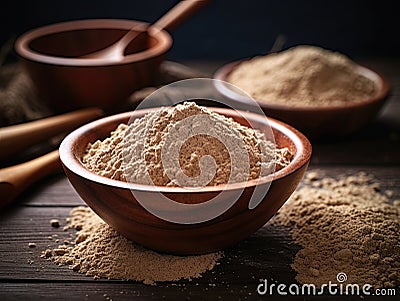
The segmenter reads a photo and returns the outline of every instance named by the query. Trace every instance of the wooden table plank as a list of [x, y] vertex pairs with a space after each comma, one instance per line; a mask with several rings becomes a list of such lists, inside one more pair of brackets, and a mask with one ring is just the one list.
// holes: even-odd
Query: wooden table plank
[[[119, 283], [112, 282], [82, 283], [59, 282], [43, 283], [12, 283], [0, 284], [0, 299], [9, 301], [20, 300], [39, 300], [43, 301], [48, 300], [52, 301], [65, 299], [72, 300], [103, 300], [107, 301], [112, 300], [193, 300], [267, 300], [321, 300], [321, 296], [278, 296], [274, 295], [270, 296], [258, 296], [256, 292], [256, 287], [237, 284], [230, 285], [218, 283], [214, 286], [203, 287], [197, 286], [195, 282], [177, 286], [167, 285], [160, 285], [149, 288], [142, 285], [132, 284], [131, 282]], [[382, 298], [370, 296], [361, 298], [357, 296], [323, 296], [323, 300], [329, 301], [368, 300], [382, 300]], [[387, 300], [395, 300], [395, 297], [388, 297]], [[14, 295], [7, 294], [12, 291]]]
[[[67, 267], [60, 267], [49, 261], [40, 257], [41, 252], [49, 246], [57, 246], [70, 236], [73, 230], [66, 232], [62, 229], [71, 208], [37, 207], [17, 207], [0, 220], [0, 252], [2, 260], [0, 262], [0, 280], [68, 280], [93, 281], [92, 277], [87, 277], [68, 269]], [[199, 282], [213, 281], [216, 273], [220, 276], [219, 282], [223, 281], [231, 283], [253, 282], [264, 276], [284, 277], [281, 279], [294, 279], [294, 275], [289, 266], [291, 259], [298, 248], [291, 241], [288, 231], [282, 228], [271, 226], [267, 229], [262, 229], [255, 235], [226, 252], [227, 256], [222, 261], [220, 265], [212, 272], [207, 273]], [[51, 227], [49, 221], [52, 217], [60, 220], [61, 224], [60, 228]], [[59, 243], [47, 238], [53, 234], [58, 234]], [[29, 242], [33, 242], [38, 246], [35, 248], [28, 248]], [[283, 263], [277, 265], [277, 261]]]
[[72, 186], [65, 175], [66, 174], [57, 174], [48, 177], [44, 179], [34, 187], [31, 188], [22, 195], [20, 197], [18, 201], [19, 205], [40, 206], [48, 206], [65, 207], [78, 206], [84, 204], [84, 203]]
[[[0, 224], [1, 234], [0, 252], [1, 256], [0, 267], [0, 300], [53, 300], [62, 299], [67, 295], [69, 300], [107, 300], [111, 298], [115, 300], [130, 300], [134, 299], [147, 300], [161, 299], [172, 300], [180, 299], [201, 300], [207, 299], [214, 300], [261, 300], [256, 291], [260, 279], [268, 279], [268, 283], [284, 283], [288, 285], [295, 283], [294, 274], [289, 265], [295, 253], [300, 248], [291, 241], [289, 234], [286, 229], [268, 225], [260, 230], [254, 235], [237, 246], [225, 251], [225, 256], [213, 271], [205, 273], [202, 278], [191, 281], [181, 281], [174, 283], [162, 283], [155, 286], [150, 286], [135, 282], [98, 280], [80, 274], [70, 270], [66, 267], [59, 267], [53, 263], [39, 257], [40, 252], [48, 246], [56, 244], [46, 240], [46, 236], [57, 233], [60, 239], [67, 237], [68, 233], [50, 227], [48, 217], [62, 218], [68, 215], [69, 208], [53, 208], [21, 207], [12, 212], [10, 219], [2, 220]], [[37, 242], [37, 247], [33, 249], [28, 248], [28, 242]], [[279, 295], [268, 296], [268, 300], [280, 300]], [[331, 296], [324, 296], [324, 300], [337, 300]], [[302, 297], [292, 297], [293, 300], [306, 300]], [[360, 300], [356, 298], [341, 298], [341, 300]], [[21, 225], [26, 225], [29, 229], [21, 229]], [[30, 226], [34, 220], [36, 226]], [[372, 297], [364, 300], [374, 300]], [[17, 227], [14, 232], [13, 227]]]
[[397, 124], [392, 123], [388, 124], [379, 119], [359, 132], [350, 136], [341, 139], [337, 138], [329, 141], [322, 141], [312, 142], [313, 150], [312, 161], [312, 165], [366, 165], [385, 166], [400, 165], [400, 117]]

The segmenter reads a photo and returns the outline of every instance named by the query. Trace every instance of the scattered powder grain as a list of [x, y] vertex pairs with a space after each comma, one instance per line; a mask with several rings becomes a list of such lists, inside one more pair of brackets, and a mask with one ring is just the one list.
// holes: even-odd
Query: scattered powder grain
[[28, 244], [29, 249], [30, 248], [35, 248], [36, 247], [36, 243], [30, 242]]
[[47, 258], [60, 265], [67, 265], [72, 269], [96, 278], [103, 278], [141, 281], [148, 285], [158, 282], [197, 278], [203, 273], [214, 268], [218, 261], [222, 256], [221, 252], [195, 256], [176, 256], [160, 254], [133, 243], [122, 236], [105, 223], [92, 211], [85, 207], [75, 207], [70, 214], [70, 221], [66, 229], [79, 229], [76, 233], [75, 242], [71, 242], [72, 246], [61, 245], [53, 249], [47, 249], [42, 253], [42, 257]]
[[357, 65], [347, 57], [339, 53], [312, 46], [301, 45], [279, 53], [275, 53], [264, 56], [257, 57], [242, 63], [229, 74], [227, 81], [241, 88], [254, 98], [262, 102], [298, 106], [327, 106], [348, 103], [361, 102], [375, 94], [377, 90], [376, 84], [370, 79], [360, 73]]
[[326, 177], [321, 179], [316, 172], [310, 172], [305, 180], [305, 186], [296, 191], [289, 201], [282, 207], [273, 223], [283, 224], [292, 228], [292, 236], [303, 248], [297, 253], [292, 266], [297, 273], [297, 280], [302, 283], [313, 283], [319, 286], [330, 281], [336, 281], [336, 275], [340, 272], [346, 273], [348, 277], [347, 283], [352, 283], [361, 285], [368, 284], [378, 287], [394, 287], [400, 284], [400, 208], [389, 203], [386, 195], [379, 192], [379, 184], [373, 182], [373, 178], [363, 173], [336, 179]]
[[[289, 164], [292, 155], [287, 148], [275, 149], [273, 142], [267, 140], [263, 134], [257, 130], [253, 130], [219, 114], [215, 113], [204, 107], [197, 106], [194, 102], [186, 102], [171, 108], [166, 108], [146, 114], [129, 125], [122, 124], [106, 139], [88, 145], [86, 153], [82, 159], [83, 166], [100, 175], [118, 180], [130, 182], [144, 184], [152, 184], [160, 186], [199, 186], [195, 180], [200, 176], [200, 158], [210, 156], [215, 160], [216, 166], [214, 176], [204, 183], [209, 186], [239, 182], [254, 179], [266, 174], [275, 166], [279, 169]], [[174, 131], [181, 131], [176, 137], [176, 143], [183, 143], [178, 151], [179, 163], [165, 170], [162, 158], [162, 148], [166, 148], [168, 154], [174, 153], [173, 149], [174, 143], [168, 145], [167, 140]], [[238, 154], [248, 153], [248, 163], [246, 172], [240, 172], [245, 170], [244, 160], [237, 160], [231, 173], [232, 152]], [[194, 179], [194, 182], [181, 185], [177, 180], [180, 170], [188, 178]], [[199, 129], [206, 129], [208, 134], [190, 134]], [[216, 138], [222, 133], [227, 137], [224, 142]], [[205, 124], [205, 120], [210, 121], [212, 125]], [[189, 123], [182, 125], [188, 119]], [[185, 141], [184, 137], [189, 137]]]
[[50, 222], [51, 226], [57, 228], [60, 226], [59, 220], [57, 219], [51, 219]]

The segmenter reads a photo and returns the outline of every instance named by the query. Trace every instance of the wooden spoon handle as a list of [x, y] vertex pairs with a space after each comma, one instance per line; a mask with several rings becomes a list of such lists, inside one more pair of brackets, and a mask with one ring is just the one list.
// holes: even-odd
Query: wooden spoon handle
[[24, 163], [9, 167], [0, 169], [0, 207], [4, 206], [8, 204], [27, 188], [44, 177], [58, 170], [61, 170], [61, 166], [59, 158], [59, 154], [58, 149], [45, 155]]
[[85, 122], [93, 119], [102, 115], [103, 112], [99, 109], [95, 108], [90, 108], [88, 109], [83, 109], [68, 113], [22, 124], [6, 127], [0, 129], [0, 160], [2, 160], [14, 155], [25, 148], [50, 138], [58, 134], [71, 130]]
[[151, 26], [151, 27], [155, 27], [159, 30], [163, 29], [170, 30], [188, 18], [197, 11], [204, 6], [211, 0], [182, 0], [174, 7]]

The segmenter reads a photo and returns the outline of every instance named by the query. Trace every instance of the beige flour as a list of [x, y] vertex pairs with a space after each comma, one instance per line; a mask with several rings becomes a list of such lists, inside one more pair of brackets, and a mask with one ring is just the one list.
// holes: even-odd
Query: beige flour
[[297, 254], [292, 266], [298, 274], [296, 279], [302, 283], [312, 283], [319, 286], [330, 281], [336, 281], [336, 275], [340, 272], [347, 274], [348, 278], [347, 282], [361, 285], [368, 284], [378, 287], [394, 287], [400, 284], [400, 207], [390, 204], [386, 195], [379, 192], [379, 185], [373, 182], [372, 178], [363, 173], [338, 179], [326, 178], [319, 179], [319, 175], [311, 171], [306, 178], [306, 185], [295, 192], [291, 198], [281, 209], [273, 222], [291, 227], [293, 239], [303, 247]]
[[376, 93], [377, 88], [374, 82], [357, 71], [357, 65], [344, 55], [312, 46], [298, 46], [280, 53], [275, 53], [264, 56], [257, 57], [242, 63], [229, 74], [227, 81], [239, 87], [261, 102], [301, 106], [327, 106], [348, 103], [360, 102]]
[[[245, 181], [249, 179], [255, 179], [271, 170], [275, 166], [279, 169], [289, 164], [292, 156], [287, 148], [275, 149], [274, 144], [266, 139], [262, 133], [242, 125], [230, 119], [199, 106], [192, 102], [187, 102], [172, 108], [166, 108], [146, 114], [144, 117], [137, 119], [130, 125], [121, 124], [108, 138], [88, 145], [87, 151], [82, 160], [83, 165], [97, 174], [118, 180], [144, 184], [153, 184], [163, 186], [178, 186], [178, 178], [181, 171], [188, 179], [185, 186], [198, 186], [195, 178], [200, 176], [200, 166], [201, 158], [208, 155], [214, 159], [216, 164], [215, 171], [205, 183], [210, 186], [215, 185]], [[163, 146], [168, 154], [177, 153], [179, 157], [178, 163], [165, 169], [162, 159], [162, 152]], [[248, 165], [246, 170], [245, 160], [236, 160], [235, 167], [231, 176], [232, 154], [248, 154]], [[167, 139], [173, 135], [174, 131], [179, 131], [172, 144], [167, 144]], [[189, 136], [199, 129], [205, 129], [206, 133]], [[183, 143], [180, 149], [174, 151], [173, 147], [179, 143]], [[218, 137], [226, 140], [221, 142]], [[164, 162], [171, 162], [170, 158]], [[188, 123], [182, 126], [187, 119]], [[211, 125], [204, 123], [208, 121]]]
[[63, 245], [53, 249], [48, 249], [43, 252], [42, 256], [60, 265], [67, 265], [72, 269], [96, 278], [101, 278], [142, 281], [146, 284], [154, 284], [155, 282], [174, 281], [201, 277], [201, 274], [214, 268], [218, 261], [222, 256], [221, 252], [195, 256], [175, 256], [158, 253], [144, 248], [126, 239], [101, 220], [94, 212], [85, 207], [76, 207], [70, 212], [69, 224], [66, 229], [73, 228], [77, 229], [75, 241], [67, 241], [73, 246]]

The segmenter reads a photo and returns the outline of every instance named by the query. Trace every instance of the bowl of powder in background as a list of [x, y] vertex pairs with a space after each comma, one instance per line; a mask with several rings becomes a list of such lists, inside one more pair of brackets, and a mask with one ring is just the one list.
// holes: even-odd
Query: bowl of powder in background
[[[389, 91], [389, 84], [382, 76], [371, 70], [357, 64], [342, 54], [317, 47], [302, 45], [280, 52], [231, 63], [220, 68], [215, 74], [214, 78], [228, 82], [242, 89], [257, 101], [260, 106], [267, 115], [284, 121], [304, 132], [311, 138], [316, 138], [326, 136], [340, 136], [352, 133], [358, 130], [368, 123], [378, 112], [383, 105]], [[243, 98], [221, 82], [216, 85], [220, 92], [234, 101], [249, 103]]]
[[[146, 247], [159, 251], [175, 254], [201, 254], [217, 251], [233, 245], [247, 237], [264, 225], [278, 210], [293, 192], [303, 177], [311, 157], [311, 145], [305, 136], [293, 128], [283, 123], [257, 114], [229, 109], [200, 107], [193, 102], [187, 102], [178, 106], [138, 110], [107, 117], [88, 124], [72, 132], [65, 138], [60, 147], [60, 158], [68, 178], [79, 195], [104, 221], [125, 237]], [[231, 129], [239, 134], [245, 146], [236, 150], [249, 156], [249, 172], [244, 182], [240, 177], [227, 177], [235, 168], [231, 168], [233, 154], [227, 151], [219, 140], [209, 135], [198, 135], [186, 140], [179, 152], [179, 168], [190, 178], [195, 178], [201, 175], [202, 157], [210, 156], [215, 159], [216, 169], [211, 181], [203, 187], [181, 187], [177, 185], [175, 179], [162, 169], [164, 162], [160, 161], [160, 145], [165, 147], [170, 128], [182, 120], [195, 116], [207, 116], [216, 124], [216, 131]], [[221, 203], [238, 195], [231, 207], [214, 218], [194, 223], [180, 223], [161, 218], [144, 208], [141, 197], [155, 202], [166, 212], [173, 210], [164, 198], [168, 198], [175, 203], [198, 205], [220, 196], [224, 192]], [[259, 203], [254, 207], [249, 206], [255, 191], [263, 193]], [[273, 163], [273, 172], [265, 176], [261, 171]], [[274, 142], [268, 140], [267, 128], [273, 131]], [[130, 137], [129, 144], [124, 144], [124, 136]], [[213, 133], [214, 129], [208, 126], [207, 133]], [[147, 169], [147, 174], [142, 171], [143, 166]]]

